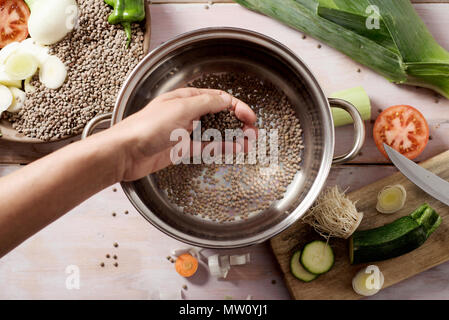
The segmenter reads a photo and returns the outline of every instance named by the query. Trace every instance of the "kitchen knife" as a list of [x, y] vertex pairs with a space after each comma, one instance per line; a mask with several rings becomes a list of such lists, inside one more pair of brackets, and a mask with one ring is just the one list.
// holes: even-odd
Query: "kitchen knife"
[[449, 183], [431, 172], [423, 168], [414, 162], [410, 160], [392, 148], [385, 144], [384, 145], [385, 150], [393, 164], [411, 181], [420, 188], [427, 193], [438, 200], [449, 206]]

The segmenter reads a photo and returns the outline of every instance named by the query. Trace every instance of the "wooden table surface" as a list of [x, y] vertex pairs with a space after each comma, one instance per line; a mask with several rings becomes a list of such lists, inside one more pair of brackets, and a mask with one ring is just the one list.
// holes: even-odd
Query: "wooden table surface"
[[[0, 260], [0, 299], [148, 299], [157, 292], [168, 293], [179, 291], [184, 284], [188, 287], [183, 292], [184, 299], [223, 299], [227, 296], [242, 300], [249, 294], [255, 299], [290, 299], [282, 280], [280, 271], [267, 243], [231, 252], [251, 252], [252, 264], [232, 268], [226, 281], [214, 279], [201, 267], [199, 276], [189, 281], [177, 275], [172, 264], [166, 258], [172, 249], [186, 247], [181, 243], [168, 237], [147, 223], [135, 210], [117, 185], [100, 192], [45, 229], [37, 234]], [[428, 120], [432, 139], [419, 161], [449, 149], [449, 101], [436, 96], [429, 90], [395, 85], [325, 45], [318, 49], [319, 42], [309, 37], [303, 41], [301, 34], [271, 19], [248, 11], [229, 1], [211, 4], [206, 1], [173, 1], [152, 1], [152, 48], [183, 32], [210, 26], [230, 26], [251, 29], [272, 37], [286, 45], [302, 58], [312, 70], [326, 93], [361, 85], [365, 88], [372, 100], [374, 120], [380, 109], [396, 104], [409, 104], [418, 108]], [[372, 123], [367, 123], [367, 141], [360, 155], [349, 164], [333, 167], [327, 185], [337, 184], [353, 190], [396, 172], [376, 149], [371, 136]], [[371, 299], [449, 299], [449, 262], [382, 291]], [[13, 143], [0, 140], [0, 177], [64, 145], [76, 138], [64, 142], [32, 145]], [[442, 46], [449, 50], [448, 26], [449, 4], [441, 3], [445, 1], [413, 1], [418, 12]], [[337, 129], [337, 154], [348, 148], [352, 140], [351, 127]], [[66, 283], [70, 266], [78, 266], [80, 274], [80, 289], [67, 290]]]

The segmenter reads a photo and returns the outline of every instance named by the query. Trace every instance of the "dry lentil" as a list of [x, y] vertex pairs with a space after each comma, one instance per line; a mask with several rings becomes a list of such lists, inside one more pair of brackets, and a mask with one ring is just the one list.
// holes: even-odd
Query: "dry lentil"
[[[231, 222], [237, 220], [245, 220], [269, 207], [274, 202], [281, 199], [300, 167], [302, 148], [302, 130], [298, 119], [290, 102], [285, 94], [272, 84], [249, 75], [227, 73], [225, 74], [210, 74], [191, 82], [188, 86], [219, 89], [226, 91], [249, 104], [258, 117], [257, 128], [266, 130], [268, 135], [272, 129], [278, 129], [278, 163], [273, 171], [261, 175], [261, 168], [268, 169], [269, 164], [262, 164], [258, 162], [254, 164], [236, 164], [237, 155], [224, 155], [223, 160], [230, 156], [233, 164], [197, 164], [182, 164], [171, 166], [155, 174], [160, 189], [164, 190], [169, 200], [182, 209], [184, 213], [221, 223]], [[205, 116], [201, 118], [201, 125], [202, 133], [209, 128], [219, 129], [224, 137], [224, 130], [241, 128], [242, 124], [235, 116], [228, 111], [223, 111], [218, 113]], [[267, 146], [267, 153], [272, 151]], [[247, 160], [248, 155], [242, 155]]]
[[98, 114], [112, 111], [116, 97], [121, 85], [126, 77], [143, 56], [143, 41], [144, 33], [139, 25], [133, 25], [133, 40], [129, 48], [125, 49], [126, 37], [121, 25], [111, 25], [106, 21], [111, 9], [101, 0], [77, 0], [80, 12], [79, 27], [58, 43], [50, 47], [50, 53], [59, 57], [66, 65], [68, 69], [68, 78], [62, 87], [56, 90], [51, 90], [47, 88], [36, 79], [31, 83], [36, 89], [33, 93], [27, 93], [27, 99], [21, 111], [16, 114], [4, 113], [17, 131], [29, 137], [41, 139], [46, 141], [80, 133], [88, 121]]

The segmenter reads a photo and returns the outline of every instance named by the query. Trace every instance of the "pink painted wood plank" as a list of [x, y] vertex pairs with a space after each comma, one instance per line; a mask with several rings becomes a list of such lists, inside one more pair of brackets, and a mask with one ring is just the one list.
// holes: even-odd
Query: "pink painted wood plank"
[[[255, 299], [286, 299], [288, 296], [275, 261], [267, 245], [263, 244], [249, 249], [253, 256], [253, 264], [231, 270], [228, 281], [218, 281], [204, 275], [195, 281], [189, 282], [177, 276], [172, 266], [165, 258], [173, 247], [184, 246], [161, 233], [146, 222], [131, 206], [118, 186], [115, 193], [110, 187], [76, 208], [67, 215], [27, 241], [0, 261], [0, 299], [25, 298], [63, 298], [146, 299], [156, 289], [166, 292], [180, 289], [183, 284], [189, 285], [185, 295], [186, 299], [222, 299], [227, 295], [242, 299], [251, 293]], [[258, 15], [232, 4], [211, 6], [208, 11], [199, 5], [152, 5], [153, 31], [153, 47], [180, 33], [205, 26], [238, 26], [262, 32], [279, 40], [297, 52], [311, 67], [327, 93], [352, 86], [363, 85], [372, 97], [375, 110], [384, 106], [402, 103], [412, 104], [422, 110], [432, 126], [433, 139], [422, 158], [426, 158], [448, 148], [447, 134], [449, 129], [447, 101], [435, 103], [433, 94], [426, 90], [391, 85], [387, 81], [335, 51], [324, 46], [320, 49], [316, 47], [318, 43], [312, 39], [302, 40], [299, 33], [268, 18]], [[449, 264], [444, 264], [383, 291], [373, 298], [418, 298], [449, 299], [449, 288], [446, 283], [449, 275]], [[328, 183], [356, 189], [395, 171], [390, 166], [345, 166], [336, 168], [331, 173]], [[449, 49], [449, 40], [445, 34], [449, 5], [417, 6], [418, 11], [443, 45]], [[69, 290], [65, 289], [65, 268], [70, 264], [79, 265], [81, 273], [81, 290]], [[368, 138], [368, 142], [357, 162], [383, 161]], [[337, 129], [337, 150], [341, 152], [351, 139], [350, 128]], [[108, 254], [117, 254], [119, 266], [115, 269], [111, 260], [104, 257]], [[0, 177], [13, 170], [13, 166], [0, 166]], [[43, 152], [39, 149], [35, 149], [36, 156]], [[116, 250], [112, 244], [117, 241], [119, 246]], [[105, 262], [105, 268], [100, 267], [100, 262]], [[361, 68], [363, 72], [357, 74], [357, 68]], [[113, 210], [118, 214], [112, 218]], [[274, 278], [276, 285], [270, 284]]]
[[[233, 250], [234, 254], [251, 252], [251, 265], [233, 267], [226, 281], [216, 279], [208, 275], [204, 263], [198, 275], [191, 280], [184, 279], [175, 272], [174, 265], [165, 259], [173, 249], [187, 246], [167, 236], [153, 227], [141, 217], [129, 202], [120, 187], [116, 185], [99, 193], [27, 241], [0, 260], [0, 299], [148, 299], [157, 291], [164, 293], [180, 290], [185, 283], [189, 288], [183, 292], [186, 299], [223, 299], [227, 296], [231, 296], [235, 299], [245, 299], [250, 294], [259, 299], [285, 299], [289, 298], [276, 262], [267, 242], [247, 249]], [[67, 275], [65, 271], [68, 265], [79, 266], [81, 278], [79, 290], [66, 290], [65, 283]], [[15, 170], [18, 166], [0, 166], [0, 177]], [[113, 262], [119, 263], [118, 267], [114, 267]], [[114, 260], [112, 255], [117, 255], [118, 259]], [[117, 241], [118, 248], [112, 246]], [[99, 265], [105, 262], [105, 268]], [[106, 254], [112, 256], [108, 260]]]
[[[249, 11], [235, 4], [215, 4], [207, 7], [203, 4], [160, 4], [151, 6], [152, 22], [152, 48], [179, 34], [196, 29], [213, 26], [230, 26], [251, 29], [268, 35], [285, 44], [300, 56], [312, 69], [327, 94], [350, 87], [362, 85], [367, 91], [373, 101], [373, 120], [377, 115], [379, 110], [395, 104], [410, 104], [421, 110], [428, 120], [431, 130], [432, 139], [422, 156], [417, 159], [422, 160], [435, 155], [449, 148], [449, 139], [445, 138], [449, 135], [449, 101], [445, 99], [438, 99], [438, 104], [433, 93], [429, 90], [412, 87], [394, 85], [366, 68], [355, 63], [350, 59], [336, 51], [324, 45], [321, 49], [317, 48], [318, 42], [310, 38], [302, 40], [301, 33], [283, 25], [267, 17]], [[0, 163], [25, 163], [52, 151], [64, 144], [37, 145], [31, 146], [2, 142], [0, 138]], [[446, 18], [449, 13], [449, 4], [417, 4], [416, 8], [435, 36], [445, 48], [449, 48], [449, 37], [445, 34], [449, 23]], [[372, 124], [367, 123], [367, 141], [360, 156], [353, 162], [362, 163], [376, 163], [387, 162], [377, 150], [372, 139]], [[336, 153], [342, 153], [349, 148], [352, 140], [352, 127], [337, 128], [337, 138]], [[361, 72], [356, 72], [360, 68]]]
[[[164, 293], [180, 290], [185, 283], [188, 287], [183, 294], [185, 299], [223, 299], [227, 296], [231, 296], [235, 299], [245, 299], [247, 295], [252, 295], [254, 299], [288, 299], [289, 296], [276, 261], [267, 243], [244, 249], [224, 251], [228, 253], [239, 253], [250, 252], [252, 261], [250, 265], [236, 267], [231, 270], [227, 280], [217, 280], [207, 274], [205, 268], [201, 268], [199, 276], [191, 280], [184, 279], [177, 275], [172, 264], [165, 259], [172, 249], [185, 247], [185, 245], [163, 234], [144, 220], [131, 205], [117, 184], [101, 192], [85, 202], [54, 223], [37, 234], [0, 260], [0, 299], [148, 299], [157, 291]], [[449, 298], [449, 287], [445, 285], [449, 271], [449, 264], [444, 264], [381, 292], [376, 298]], [[387, 166], [344, 166], [333, 168], [327, 185], [337, 184], [344, 188], [348, 187], [353, 190], [395, 172], [394, 168]], [[65, 284], [67, 276], [65, 269], [71, 265], [79, 266], [80, 273], [80, 289], [67, 290]], [[16, 170], [19, 166], [0, 166], [0, 177]], [[113, 246], [114, 242], [118, 243], [118, 249]], [[118, 267], [114, 267], [113, 262], [119, 263]], [[118, 259], [114, 260], [112, 255], [117, 255]], [[105, 268], [99, 265], [105, 262]], [[108, 253], [112, 258], [105, 258]], [[117, 217], [111, 216], [114, 211]]]

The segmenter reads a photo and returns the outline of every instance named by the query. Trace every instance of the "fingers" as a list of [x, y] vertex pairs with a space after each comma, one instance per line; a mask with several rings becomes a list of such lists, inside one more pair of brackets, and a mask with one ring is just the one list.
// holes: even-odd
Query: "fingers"
[[196, 96], [203, 94], [219, 94], [223, 92], [222, 90], [214, 89], [207, 89], [191, 87], [187, 87], [185, 88], [180, 88], [163, 94], [159, 96], [155, 99], [153, 100], [165, 101], [175, 99], [186, 98]]
[[230, 96], [231, 98], [231, 110], [234, 111], [235, 115], [238, 119], [246, 124], [251, 125], [255, 123], [257, 119], [256, 115], [253, 111], [247, 104], [240, 100], [226, 93], [225, 94]]
[[166, 101], [175, 99], [179, 99], [191, 97], [196, 96], [201, 94], [201, 93], [200, 89], [196, 88], [188, 87], [190, 88], [182, 88], [171, 91], [163, 94], [154, 99], [153, 101]]
[[[203, 89], [197, 89], [200, 94], [181, 99], [181, 103], [185, 109], [184, 111], [188, 113], [190, 118], [194, 119], [209, 113], [217, 113], [224, 110], [228, 110], [233, 111], [238, 119], [246, 124], [252, 125], [257, 119], [256, 115], [248, 105], [242, 101], [221, 90]], [[195, 91], [191, 91], [187, 92], [182, 93], [186, 95], [193, 93]]]
[[186, 108], [182, 111], [188, 113], [191, 120], [195, 119], [209, 113], [216, 113], [228, 109], [235, 112], [236, 117], [241, 121], [247, 124], [253, 124], [257, 119], [256, 115], [247, 104], [224, 91], [215, 89], [187, 88], [182, 88], [161, 95], [153, 101], [162, 101], [177, 100]]

